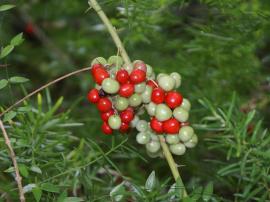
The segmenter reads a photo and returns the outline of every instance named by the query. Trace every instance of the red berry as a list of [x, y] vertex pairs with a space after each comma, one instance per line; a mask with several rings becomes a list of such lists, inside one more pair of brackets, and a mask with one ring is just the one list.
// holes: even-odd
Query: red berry
[[151, 97], [152, 102], [157, 103], [155, 104], [159, 104], [163, 103], [163, 102], [165, 98], [165, 93], [162, 89], [158, 87], [158, 88], [153, 89]]
[[121, 84], [127, 83], [129, 79], [129, 76], [128, 72], [124, 69], [120, 69], [122, 70], [117, 71], [116, 76], [116, 80]]
[[29, 34], [30, 35], [34, 34], [34, 30], [35, 32], [33, 24], [30, 22], [28, 22], [25, 27], [25, 33]]
[[112, 105], [111, 101], [107, 98], [100, 98], [100, 99], [97, 104], [97, 107], [100, 112], [107, 112], [112, 109]]
[[120, 113], [120, 115], [121, 121], [128, 124], [133, 120], [134, 116], [134, 112], [128, 109], [125, 110]]
[[147, 71], [147, 67], [145, 63], [142, 61], [139, 60], [135, 62], [133, 66], [134, 66], [135, 69], [139, 69], [145, 72]]
[[146, 84], [152, 87], [153, 89], [158, 87], [158, 85], [155, 81], [151, 80], [148, 80]]
[[120, 96], [125, 97], [130, 97], [134, 92], [134, 85], [129, 83], [128, 83], [121, 85], [118, 93], [119, 93]]
[[136, 69], [132, 71], [130, 75], [130, 81], [135, 84], [141, 83], [141, 82], [145, 81], [146, 77], [146, 72], [142, 70], [138, 69]]
[[156, 131], [154, 132], [161, 134], [159, 133], [163, 133], [163, 123], [159, 121], [154, 117], [153, 117], [150, 122], [150, 127], [151, 125], [152, 130]]
[[165, 101], [167, 105], [171, 108], [175, 108], [181, 105], [183, 100], [183, 98], [181, 94], [177, 92], [171, 91], [173, 92], [168, 92], [165, 98]]
[[103, 68], [98, 68], [95, 70], [94, 71], [93, 77], [96, 83], [100, 85], [101, 85], [103, 80], [110, 77], [109, 73]]
[[168, 120], [163, 123], [163, 129], [165, 133], [170, 134], [178, 134], [178, 133], [180, 129], [180, 123], [174, 118], [172, 118]]
[[110, 116], [113, 115], [114, 115], [114, 110], [112, 109], [106, 112], [101, 113], [101, 119], [106, 122], [107, 122]]
[[103, 133], [109, 135], [107, 134], [112, 134], [113, 132], [113, 131], [110, 127], [107, 122], [103, 122], [102, 127], [102, 129]]
[[121, 125], [120, 129], [119, 129], [121, 133], [126, 133], [129, 129], [129, 125], [126, 123], [122, 122]]
[[100, 68], [104, 68], [105, 67], [101, 64], [93, 64], [91, 68], [91, 72], [92, 76], [95, 74], [96, 70]]
[[97, 89], [93, 89], [89, 91], [87, 97], [89, 102], [93, 103], [97, 103], [98, 102], [100, 98], [99, 95], [99, 91]]

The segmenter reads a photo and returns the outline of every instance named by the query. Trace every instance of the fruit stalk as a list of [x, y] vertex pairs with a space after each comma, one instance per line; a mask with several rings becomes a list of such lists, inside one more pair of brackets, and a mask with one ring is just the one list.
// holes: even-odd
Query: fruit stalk
[[[88, 3], [97, 13], [107, 28], [110, 34], [113, 39], [116, 46], [119, 50], [122, 57], [126, 64], [131, 64], [131, 61], [117, 33], [115, 28], [114, 28], [106, 15], [96, 0], [89, 0]], [[179, 172], [177, 166], [167, 145], [163, 136], [159, 136], [160, 143], [163, 150], [164, 155], [168, 163], [174, 178], [176, 182], [180, 183], [179, 185], [181, 186], [180, 189], [181, 196], [186, 197], [187, 193], [184, 185]]]

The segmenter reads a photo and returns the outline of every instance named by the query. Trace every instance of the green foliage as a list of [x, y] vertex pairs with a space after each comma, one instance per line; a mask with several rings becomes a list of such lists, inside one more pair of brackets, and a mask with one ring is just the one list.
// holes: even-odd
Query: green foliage
[[[192, 102], [191, 123], [196, 129], [199, 139], [199, 147], [180, 158], [176, 158], [189, 196], [182, 199], [182, 187], [179, 183], [174, 183], [165, 159], [147, 159], [144, 149], [136, 144], [132, 131], [129, 137], [119, 135], [107, 136], [101, 135], [99, 114], [84, 98], [89, 88], [94, 85], [87, 73], [66, 80], [25, 101], [22, 105], [14, 108], [2, 117], [16, 155], [27, 201], [51, 201], [66, 202], [89, 201], [162, 201], [269, 201], [270, 178], [269, 177], [270, 144], [269, 125], [269, 89], [270, 5], [268, 0], [243, 1], [239, 0], [197, 0], [193, 1], [175, 0], [105, 0], [99, 1], [123, 40], [129, 54], [133, 60], [142, 59], [152, 66], [156, 72], [179, 72], [182, 76], [181, 93]], [[16, 7], [8, 1], [0, 2], [0, 112], [32, 90], [60, 75], [90, 64], [92, 59], [101, 55], [107, 58], [111, 55], [117, 55], [117, 50], [114, 46], [106, 30], [93, 10], [88, 8], [87, 2], [69, 0], [61, 1], [16, 1]], [[17, 201], [18, 192], [14, 177], [14, 168], [4, 141], [0, 132], [0, 201]], [[31, 33], [31, 25], [37, 26], [40, 30], [39, 34]]]

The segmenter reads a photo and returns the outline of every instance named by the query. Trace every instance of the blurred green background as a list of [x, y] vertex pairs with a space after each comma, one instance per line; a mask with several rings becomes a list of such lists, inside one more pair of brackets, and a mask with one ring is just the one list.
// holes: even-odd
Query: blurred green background
[[[155, 0], [101, 0], [100, 3], [119, 33], [132, 60], [140, 59], [151, 65], [156, 73], [164, 72], [168, 73], [176, 71], [182, 75], [182, 86], [178, 89], [185, 97], [189, 98], [192, 104], [191, 118], [200, 140], [198, 147], [189, 151], [182, 157], [177, 157], [176, 161], [181, 165], [181, 172], [189, 190], [199, 186], [204, 186], [210, 181], [214, 182], [214, 194], [210, 200], [217, 201], [268, 201], [269, 194], [264, 195], [269, 188], [269, 151], [266, 144], [261, 148], [260, 153], [268, 153], [267, 157], [256, 154], [251, 159], [253, 163], [262, 161], [266, 174], [261, 177], [263, 186], [253, 176], [246, 182], [241, 177], [244, 173], [234, 173], [224, 177], [220, 176], [219, 170], [236, 162], [243, 162], [246, 146], [260, 148], [247, 140], [238, 140], [238, 135], [224, 146], [227, 136], [243, 132], [243, 128], [254, 128], [259, 120], [263, 120], [258, 127], [269, 128], [270, 36], [270, 2], [266, 0]], [[20, 162], [29, 173], [23, 182], [41, 184], [44, 180], [74, 167], [78, 169], [55, 179], [49, 180], [70, 196], [78, 196], [87, 201], [100, 201], [99, 197], [108, 196], [109, 191], [117, 184], [108, 173], [104, 176], [96, 176], [98, 168], [106, 166], [118, 171], [142, 186], [153, 169], [161, 182], [167, 179], [168, 186], [174, 183], [165, 159], [152, 159], [146, 156], [145, 149], [134, 141], [135, 134], [130, 134], [124, 148], [113, 154], [84, 169], [79, 168], [86, 160], [94, 158], [92, 154], [101, 154], [100, 149], [106, 151], [127, 137], [118, 134], [113, 138], [102, 135], [100, 131], [101, 122], [97, 110], [87, 102], [86, 94], [94, 85], [89, 73], [86, 72], [65, 80], [41, 92], [43, 103], [38, 103], [36, 95], [23, 105], [35, 108], [32, 112], [14, 110], [17, 114], [15, 122], [9, 121], [11, 135], [15, 141], [24, 142], [14, 146]], [[60, 0], [21, 0], [16, 2], [6, 1], [0, 2], [15, 4], [15, 8], [5, 12], [0, 12], [0, 46], [5, 47], [16, 34], [23, 32], [24, 42], [13, 50], [11, 54], [0, 60], [0, 80], [16, 76], [28, 77], [29, 82], [22, 84], [11, 84], [0, 90], [0, 107], [4, 109], [29, 92], [61, 75], [90, 65], [92, 59], [99, 56], [107, 58], [118, 53], [110, 36], [93, 9], [89, 9], [87, 1]], [[2, 139], [1, 144], [1, 162], [0, 193], [8, 193], [0, 197], [4, 202], [7, 197], [14, 198], [17, 194], [9, 190], [16, 187], [7, 169], [12, 166]], [[41, 110], [46, 114], [51, 108], [50, 102], [54, 103], [63, 95], [64, 101], [55, 114], [48, 116], [45, 120], [34, 110]], [[217, 115], [222, 108], [226, 113], [231, 105], [233, 116], [227, 114], [224, 119], [232, 125], [215, 124], [221, 118]], [[43, 189], [42, 201], [56, 201], [60, 194]], [[70, 124], [67, 128], [54, 125], [41, 129], [44, 124], [57, 118], [60, 124]], [[246, 125], [245, 119], [252, 117], [247, 114], [255, 108], [257, 112], [253, 122]], [[30, 170], [33, 165], [40, 167], [44, 174], [35, 176]], [[244, 145], [240, 156], [235, 149], [228, 149], [235, 143]], [[248, 196], [258, 186], [264, 188]], [[62, 148], [58, 152], [54, 153], [56, 145]], [[212, 140], [217, 137], [225, 137], [217, 142]], [[29, 190], [29, 201], [34, 200]], [[162, 201], [155, 198], [148, 201]], [[18, 121], [25, 127], [17, 126]], [[246, 172], [252, 172], [250, 166]], [[99, 149], [92, 141], [97, 142]], [[209, 149], [215, 147], [214, 151]]]

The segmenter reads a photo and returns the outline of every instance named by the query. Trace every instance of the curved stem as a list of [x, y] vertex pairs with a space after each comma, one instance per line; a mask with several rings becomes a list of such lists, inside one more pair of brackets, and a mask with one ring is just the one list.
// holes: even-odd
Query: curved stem
[[87, 67], [85, 68], [84, 68], [71, 72], [56, 79], [46, 84], [35, 90], [21, 99], [19, 100], [15, 103], [9, 107], [0, 114], [0, 118], [1, 117], [6, 113], [12, 109], [16, 106], [20, 104], [27, 99], [31, 97], [39, 92], [52, 85], [64, 79], [77, 74], [82, 72], [87, 71], [91, 69], [91, 67]]
[[[95, 10], [107, 28], [113, 39], [117, 48], [118, 48], [123, 59], [127, 64], [131, 64], [130, 58], [129, 57], [117, 33], [115, 29], [112, 25], [108, 18], [96, 0], [89, 0], [88, 2], [91, 7]], [[187, 193], [184, 185], [179, 172], [177, 166], [167, 145], [163, 136], [160, 136], [159, 138], [164, 155], [168, 163], [172, 173], [176, 182], [178, 182], [182, 189], [180, 193], [182, 194], [180, 195], [186, 197]]]
[[15, 153], [11, 145], [10, 139], [9, 138], [5, 129], [2, 121], [0, 119], [0, 127], [3, 134], [3, 136], [5, 140], [5, 144], [7, 145], [10, 155], [10, 156], [12, 160], [15, 172], [16, 177], [15, 177], [19, 191], [20, 200], [21, 202], [25, 202], [25, 198], [23, 190], [22, 181], [22, 177], [20, 176], [19, 169], [17, 162]]

